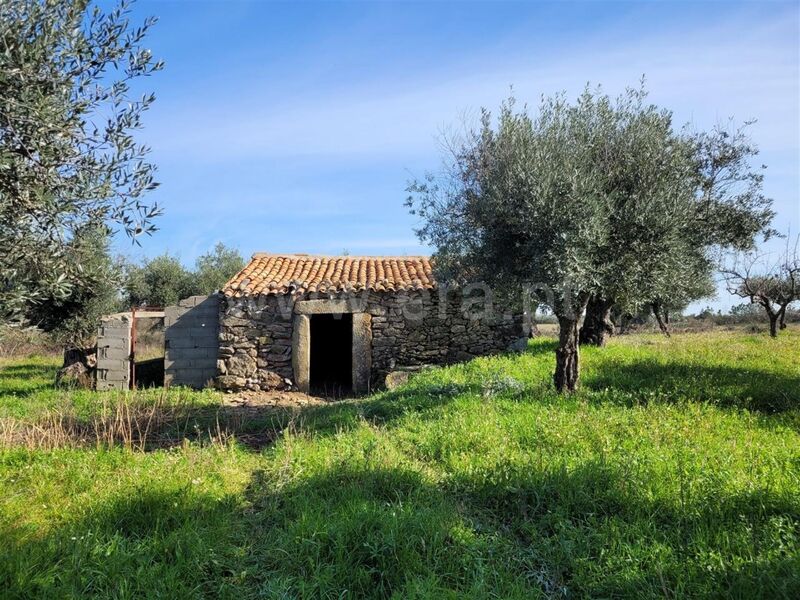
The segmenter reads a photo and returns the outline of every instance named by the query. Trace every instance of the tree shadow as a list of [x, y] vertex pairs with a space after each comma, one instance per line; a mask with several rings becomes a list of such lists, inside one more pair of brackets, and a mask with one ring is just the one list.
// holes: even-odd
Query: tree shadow
[[[49, 365], [25, 364], [21, 365], [13, 365], [0, 368], [0, 395], [13, 395], [19, 397], [28, 397], [52, 388], [57, 368]], [[32, 379], [42, 379], [38, 383], [29, 381]]]
[[564, 588], [581, 597], [660, 597], [686, 594], [692, 597], [735, 597], [794, 598], [800, 590], [800, 545], [792, 532], [800, 525], [800, 506], [791, 491], [778, 492], [770, 487], [731, 492], [713, 473], [701, 473], [690, 482], [686, 475], [675, 472], [676, 489], [665, 494], [663, 482], [650, 486], [651, 476], [629, 464], [592, 460], [575, 467], [552, 466], [541, 469], [520, 468], [506, 473], [506, 485], [497, 485], [491, 478], [468, 475], [451, 479], [452, 487], [478, 507], [494, 529], [506, 533], [535, 556], [548, 556], [548, 561], [534, 566], [533, 571], [549, 573], [550, 589]]
[[[549, 379], [524, 383], [480, 365], [459, 370], [452, 379], [446, 373], [415, 377], [396, 390], [378, 392], [368, 397], [296, 409], [270, 407], [196, 404], [191, 401], [175, 406], [168, 404], [153, 407], [147, 402], [126, 412], [122, 421], [113, 412], [100, 419], [95, 415], [58, 415], [57, 424], [63, 430], [52, 438], [84, 445], [123, 445], [148, 451], [179, 446], [187, 440], [203, 444], [235, 439], [249, 450], [260, 451], [270, 445], [288, 427], [317, 436], [327, 436], [358, 427], [363, 422], [386, 426], [412, 413], [416, 419], [438, 418], [441, 409], [457, 399], [468, 396], [490, 399], [499, 397], [527, 402], [558, 401]], [[744, 408], [773, 416], [764, 426], [783, 426], [785, 419], [776, 422], [774, 415], [800, 407], [800, 378], [756, 370], [724, 366], [708, 366], [643, 359], [628, 363], [606, 362], [600, 353], [589, 358], [598, 362], [585, 372], [583, 379], [586, 397], [592, 401], [638, 405], [653, 402], [706, 402], [726, 407]], [[4, 376], [10, 380], [29, 374], [50, 373], [54, 368], [40, 365], [16, 365], [0, 371], [0, 384]], [[549, 339], [534, 339], [530, 343], [526, 354], [536, 356], [551, 355], [557, 342]], [[789, 427], [798, 428], [788, 412]], [[41, 423], [33, 424], [45, 433]], [[33, 394], [35, 390], [25, 389], [24, 393]]]
[[627, 364], [603, 364], [596, 371], [585, 376], [583, 381], [587, 388], [596, 391], [610, 389], [622, 391], [645, 403], [652, 400], [672, 402], [684, 400], [706, 402], [720, 406], [741, 408], [771, 414], [787, 411], [800, 407], [800, 377], [744, 368], [663, 362], [653, 359], [641, 359]]
[[794, 597], [800, 589], [797, 538], [792, 532], [800, 522], [797, 500], [765, 488], [730, 494], [713, 485], [686, 496], [661, 493], [618, 465], [593, 460], [574, 467], [498, 465], [506, 477], [468, 470], [438, 482], [412, 465], [390, 464], [380, 450], [362, 447], [345, 461], [316, 465], [311, 471], [255, 470], [243, 493], [223, 496], [170, 480], [147, 483], [105, 499], [89, 498], [85, 506], [43, 535], [2, 525], [5, 544], [0, 554], [0, 581], [5, 597], [346, 597], [384, 598], [395, 597], [658, 597], [678, 595], [697, 597]]
[[237, 567], [236, 560], [229, 554], [235, 550], [233, 535], [237, 522], [235, 499], [217, 497], [176, 485], [165, 484], [160, 490], [143, 486], [125, 491], [100, 501], [90, 498], [79, 509], [79, 515], [64, 515], [64, 521], [43, 535], [36, 531], [17, 528], [10, 524], [0, 527], [4, 542], [0, 555], [0, 586], [4, 598], [155, 597], [173, 598], [214, 597]]

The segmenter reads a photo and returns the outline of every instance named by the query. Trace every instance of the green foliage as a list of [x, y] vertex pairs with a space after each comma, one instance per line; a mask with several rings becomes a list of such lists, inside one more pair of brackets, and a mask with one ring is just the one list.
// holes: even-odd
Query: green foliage
[[162, 307], [176, 304], [180, 300], [199, 293], [192, 273], [184, 268], [180, 260], [176, 257], [166, 253], [162, 255], [146, 261], [141, 265], [130, 265], [126, 266], [125, 290], [129, 306], [158, 306]]
[[555, 379], [558, 389], [574, 390], [578, 380], [577, 323], [592, 295], [631, 310], [653, 303], [682, 306], [707, 290], [713, 265], [710, 249], [723, 245], [748, 246], [772, 219], [771, 201], [761, 194], [762, 175], [752, 174], [748, 160], [755, 152], [742, 135], [731, 137], [724, 131], [695, 135], [673, 130], [671, 112], [648, 103], [644, 85], [639, 89], [629, 89], [616, 100], [588, 88], [571, 104], [563, 94], [543, 99], [536, 112], [517, 108], [513, 97], [502, 105], [496, 120], [484, 109], [478, 130], [469, 130], [461, 140], [449, 140], [444, 172], [410, 183], [408, 205], [423, 223], [417, 232], [422, 241], [434, 247], [437, 264], [444, 279], [485, 281], [497, 290], [516, 295], [526, 288], [538, 294], [538, 302], [549, 305], [559, 319], [561, 336]]
[[118, 309], [121, 272], [120, 265], [110, 257], [108, 235], [104, 227], [94, 227], [81, 232], [67, 244], [68, 252], [81, 267], [80, 277], [69, 276], [66, 280], [69, 290], [66, 296], [58, 294], [42, 298], [30, 306], [26, 315], [26, 321], [51, 334], [53, 339], [65, 347], [86, 348], [92, 346], [102, 317]]
[[410, 206], [423, 218], [420, 238], [436, 247], [438, 264], [459, 274], [486, 280], [495, 286], [546, 285], [556, 297], [548, 300], [557, 314], [581, 315], [589, 292], [610, 292], [635, 304], [653, 298], [654, 273], [669, 272], [683, 257], [680, 232], [691, 210], [693, 198], [693, 165], [690, 145], [672, 132], [670, 114], [646, 103], [646, 92], [631, 90], [616, 101], [588, 89], [571, 105], [562, 95], [544, 99], [534, 117], [525, 108], [517, 111], [513, 99], [502, 105], [495, 127], [488, 112], [484, 112], [480, 128], [454, 149], [450, 169], [440, 178], [411, 184]]
[[176, 304], [180, 300], [193, 295], [209, 294], [219, 290], [229, 279], [244, 267], [244, 260], [238, 251], [227, 247], [221, 243], [217, 243], [213, 250], [199, 257], [194, 271], [190, 271], [184, 267], [178, 257], [165, 254], [137, 265], [126, 264], [125, 289], [126, 302], [128, 306], [164, 306]]
[[154, 229], [152, 221], [160, 209], [142, 202], [144, 194], [155, 187], [154, 166], [145, 160], [149, 149], [136, 141], [132, 133], [142, 126], [142, 115], [154, 101], [152, 93], [133, 98], [131, 83], [163, 67], [141, 44], [154, 19], [147, 19], [140, 28], [129, 25], [127, 1], [107, 11], [82, 0], [4, 0], [0, 5], [0, 199], [0, 310], [5, 316], [26, 314], [31, 305], [57, 297], [70, 304], [74, 286], [87, 288], [92, 282], [82, 262], [76, 259], [73, 248], [85, 229], [103, 225], [122, 229], [133, 238]]
[[420, 239], [435, 246], [438, 265], [448, 274], [467, 279], [480, 278], [500, 287], [533, 285], [548, 288], [555, 297], [540, 299], [554, 305], [556, 313], [582, 313], [581, 299], [594, 292], [633, 310], [658, 299], [677, 308], [713, 291], [711, 246], [751, 247], [756, 233], [772, 234], [768, 227], [774, 214], [761, 191], [763, 176], [750, 168], [749, 159], [758, 152], [741, 130], [731, 133], [723, 129], [693, 134], [673, 130], [671, 113], [648, 103], [645, 89], [631, 89], [615, 100], [587, 88], [573, 105], [561, 95], [544, 99], [535, 114], [517, 108], [513, 98], [502, 105], [495, 124], [490, 113], [484, 110], [480, 128], [449, 144], [450, 154], [445, 172], [410, 184], [409, 207], [421, 217]]
[[237, 273], [244, 268], [245, 262], [238, 250], [229, 248], [222, 243], [217, 243], [212, 251], [199, 257], [196, 262], [195, 269], [195, 278], [197, 287], [201, 293], [207, 294], [221, 289], [223, 285]]
[[[297, 415], [273, 413], [270, 427], [285, 426], [275, 446], [254, 453], [243, 446], [201, 446], [198, 442], [153, 452], [77, 449], [44, 452], [19, 449], [0, 451], [0, 588], [9, 597], [365, 597], [440, 597], [796, 598], [800, 590], [800, 376], [792, 350], [800, 343], [800, 331], [792, 327], [778, 340], [740, 333], [622, 336], [611, 339], [607, 348], [585, 350], [585, 388], [571, 397], [556, 396], [547, 380], [553, 364], [551, 339], [533, 339], [526, 354], [486, 358], [419, 374], [404, 387], [359, 401], [337, 403]], [[0, 362], [0, 406], [5, 414], [33, 416], [33, 412], [77, 402], [86, 419], [101, 408], [102, 400], [123, 395], [56, 392], [47, 388], [52, 375], [41, 362]], [[194, 393], [202, 403], [221, 402], [221, 394]]]
[[688, 136], [693, 144], [696, 168], [698, 207], [697, 228], [694, 232], [695, 243], [702, 247], [708, 245], [739, 250], [748, 250], [754, 248], [758, 233], [768, 238], [778, 233], [770, 227], [775, 214], [771, 207], [772, 202], [763, 194], [764, 166], [755, 167], [751, 164], [760, 151], [748, 136], [747, 129], [752, 123], [747, 121], [742, 127], [718, 126], [708, 132], [701, 132]]

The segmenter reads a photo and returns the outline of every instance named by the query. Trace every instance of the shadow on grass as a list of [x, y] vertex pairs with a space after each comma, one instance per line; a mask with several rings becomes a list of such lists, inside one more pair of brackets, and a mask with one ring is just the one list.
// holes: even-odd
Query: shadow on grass
[[0, 586], [3, 598], [158, 597], [169, 598], [214, 597], [221, 591], [237, 566], [228, 554], [235, 550], [233, 536], [237, 521], [236, 506], [230, 497], [222, 499], [187, 488], [164, 484], [160, 489], [145, 488], [131, 489], [100, 501], [89, 499], [78, 509], [80, 516], [64, 515], [64, 522], [43, 536], [36, 531], [17, 529], [10, 523], [0, 527], [4, 542], [0, 555]]
[[[443, 407], [464, 396], [488, 399], [499, 397], [529, 402], [558, 402], [549, 380], [525, 385], [500, 371], [494, 375], [484, 365], [474, 370], [459, 371], [460, 382], [449, 381], [447, 375], [415, 378], [408, 384], [395, 390], [381, 392], [365, 398], [294, 410], [252, 406], [195, 405], [192, 401], [175, 405], [163, 402], [155, 406], [145, 403], [101, 416], [56, 415], [51, 421], [52, 426], [38, 422], [16, 434], [53, 435], [40, 445], [23, 441], [17, 445], [32, 447], [56, 447], [60, 445], [122, 445], [148, 451], [182, 445], [185, 440], [214, 443], [234, 438], [248, 449], [259, 451], [271, 444], [287, 426], [321, 437], [356, 428], [364, 421], [379, 425], [389, 425], [409, 414], [421, 419], [436, 418]], [[796, 409], [800, 404], [800, 378], [742, 368], [661, 362], [651, 359], [622, 364], [609, 361], [606, 365], [603, 353], [590, 357], [593, 363], [583, 378], [583, 385], [590, 400], [636, 405], [652, 402], [695, 401], [758, 411], [768, 415]], [[553, 339], [536, 339], [529, 344], [528, 354], [548, 358], [557, 344]], [[52, 373], [53, 367], [22, 365], [5, 368], [8, 379], [26, 373]], [[765, 425], [797, 427], [796, 419], [785, 423], [769, 423]]]
[[28, 397], [53, 388], [57, 367], [46, 365], [25, 364], [0, 367], [0, 395], [8, 394], [20, 397]]
[[[418, 413], [433, 410], [444, 406], [461, 396], [472, 395], [488, 398], [502, 395], [519, 399], [523, 399], [541, 391], [541, 386], [531, 388], [510, 377], [503, 377], [502, 372], [494, 374], [486, 373], [472, 373], [467, 376], [469, 380], [465, 382], [444, 382], [440, 381], [428, 382], [412, 378], [411, 382], [395, 390], [378, 392], [371, 397], [353, 402], [348, 405], [338, 406], [334, 404], [326, 407], [310, 409], [309, 415], [315, 422], [319, 431], [346, 426], [354, 415], [378, 424], [386, 424], [409, 413]], [[552, 356], [557, 346], [557, 341], [544, 338], [536, 338], [522, 354], [534, 356]], [[543, 383], [550, 386], [549, 378]]]
[[686, 400], [707, 402], [721, 406], [748, 409], [770, 414], [800, 408], [800, 378], [752, 369], [723, 366], [709, 366], [668, 362], [646, 359], [623, 365], [601, 365], [598, 373], [585, 376], [583, 382], [589, 390], [613, 389], [632, 394], [646, 401], [651, 398], [662, 401]]
[[387, 392], [368, 399], [335, 402], [322, 406], [300, 407], [284, 407], [241, 405], [213, 405], [184, 402], [174, 403], [155, 401], [120, 402], [94, 408], [87, 414], [79, 414], [70, 409], [50, 411], [31, 418], [5, 420], [0, 438], [0, 449], [18, 447], [30, 449], [50, 450], [63, 447], [105, 448], [120, 447], [149, 452], [180, 447], [189, 442], [201, 445], [224, 445], [234, 441], [247, 450], [258, 452], [272, 445], [285, 429], [304, 432], [323, 437], [358, 428], [364, 421], [385, 425], [400, 418], [407, 413], [417, 413], [446, 404], [467, 390], [465, 386], [448, 386], [449, 392], [421, 393], [418, 389], [413, 392]]
[[676, 494], [655, 497], [623, 471], [605, 463], [591, 462], [573, 469], [525, 469], [509, 480], [469, 474], [438, 484], [412, 468], [386, 465], [386, 458], [363, 449], [343, 463], [308, 472], [255, 471], [242, 495], [222, 497], [165, 480], [116, 493], [112, 498], [91, 499], [77, 516], [41, 536], [5, 525], [4, 548], [0, 553], [0, 583], [6, 597], [316, 597], [530, 597], [547, 596], [656, 598], [666, 596], [792, 598], [800, 589], [797, 530], [800, 517], [796, 501], [763, 489], [727, 496], [722, 486], [681, 498]]
[[712, 473], [680, 474], [676, 464], [671, 483], [655, 473], [637, 472], [637, 467], [591, 460], [575, 468], [554, 467], [536, 470], [524, 468], [506, 475], [507, 485], [493, 484], [492, 477], [456, 476], [449, 481], [456, 496], [469, 499], [497, 531], [503, 531], [536, 556], [548, 559], [534, 569], [547, 571], [552, 582], [584, 597], [668, 597], [685, 594], [691, 597], [736, 597], [793, 598], [800, 590], [800, 542], [792, 532], [800, 523], [800, 504], [791, 492], [778, 493], [769, 487], [733, 493], [726, 490], [725, 481]]

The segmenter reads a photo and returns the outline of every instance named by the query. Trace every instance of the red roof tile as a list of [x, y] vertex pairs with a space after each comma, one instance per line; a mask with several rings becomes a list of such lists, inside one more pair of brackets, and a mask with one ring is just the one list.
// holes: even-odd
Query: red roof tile
[[246, 267], [225, 284], [222, 291], [226, 296], [233, 297], [251, 296], [267, 294], [303, 293], [307, 292], [332, 293], [347, 291], [405, 291], [435, 288], [430, 257], [419, 256], [401, 256], [397, 257], [369, 256], [365, 257], [349, 256], [315, 256], [302, 254], [282, 255], [259, 253], [254, 255]]

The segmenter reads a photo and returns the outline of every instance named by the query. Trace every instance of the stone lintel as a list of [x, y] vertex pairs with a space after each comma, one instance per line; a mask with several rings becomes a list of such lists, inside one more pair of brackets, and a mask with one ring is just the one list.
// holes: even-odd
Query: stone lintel
[[296, 302], [294, 306], [294, 313], [299, 314], [309, 315], [312, 314], [343, 314], [358, 313], [364, 310], [363, 302], [356, 300], [350, 301], [346, 299], [317, 299], [315, 300], [306, 300]]

